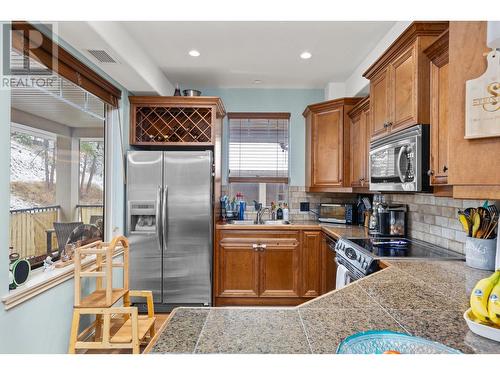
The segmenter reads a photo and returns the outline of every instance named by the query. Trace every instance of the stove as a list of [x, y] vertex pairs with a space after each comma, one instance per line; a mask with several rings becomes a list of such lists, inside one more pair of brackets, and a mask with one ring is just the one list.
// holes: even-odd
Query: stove
[[403, 238], [398, 238], [373, 237], [369, 238], [350, 238], [346, 240], [355, 245], [364, 251], [377, 258], [403, 258], [422, 259], [463, 259], [463, 256], [458, 253], [418, 240]]
[[340, 238], [336, 243], [334, 249], [336, 252], [337, 262], [345, 266], [348, 270], [352, 279], [357, 279], [374, 272], [378, 270], [378, 259], [397, 258], [405, 258], [405, 260], [463, 260], [464, 258], [461, 254], [421, 241], [413, 239], [389, 237], [372, 237], [368, 238]]

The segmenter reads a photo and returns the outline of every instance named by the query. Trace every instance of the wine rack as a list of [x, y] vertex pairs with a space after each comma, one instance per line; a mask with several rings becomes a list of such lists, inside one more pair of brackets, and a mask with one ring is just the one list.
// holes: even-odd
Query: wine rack
[[[131, 135], [130, 144], [136, 145], [214, 145], [214, 130], [216, 121], [224, 115], [222, 104], [218, 98], [200, 97], [193, 98], [179, 97], [151, 97], [151, 103], [147, 102], [147, 97], [131, 97]], [[210, 105], [206, 99], [217, 99], [221, 106]]]

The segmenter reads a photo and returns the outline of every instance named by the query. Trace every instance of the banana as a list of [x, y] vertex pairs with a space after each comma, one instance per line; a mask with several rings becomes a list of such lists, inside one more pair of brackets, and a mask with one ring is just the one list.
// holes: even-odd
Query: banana
[[494, 273], [489, 277], [481, 280], [477, 283], [473, 290], [471, 294], [470, 300], [470, 304], [473, 312], [476, 317], [482, 321], [489, 322], [488, 303], [491, 291], [497, 283], [500, 276], [500, 270]]
[[493, 288], [490, 294], [488, 301], [488, 309], [489, 317], [492, 322], [497, 325], [500, 325], [500, 279]]

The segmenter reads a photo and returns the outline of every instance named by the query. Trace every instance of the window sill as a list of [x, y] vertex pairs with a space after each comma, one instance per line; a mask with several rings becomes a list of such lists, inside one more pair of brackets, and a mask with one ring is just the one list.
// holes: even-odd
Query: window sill
[[[10, 293], [1, 298], [6, 311], [23, 303], [40, 294], [74, 277], [74, 263], [63, 268], [56, 268], [53, 270], [44, 272], [42, 267], [32, 272], [28, 281], [22, 286], [8, 292]], [[95, 264], [95, 256], [92, 256], [82, 261], [82, 266], [85, 268]], [[113, 256], [114, 257], [123, 254], [123, 249], [118, 246]]]

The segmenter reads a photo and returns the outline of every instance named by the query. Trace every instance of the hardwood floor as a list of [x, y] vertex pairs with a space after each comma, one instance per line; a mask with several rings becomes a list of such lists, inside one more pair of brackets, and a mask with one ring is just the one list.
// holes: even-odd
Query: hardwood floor
[[[131, 350], [123, 349], [118, 349], [114, 350], [79, 350], [76, 354], [131, 354]], [[159, 330], [168, 318], [169, 314], [165, 313], [159, 314], [157, 312], [156, 316], [155, 327], [156, 335], [158, 335]], [[110, 330], [112, 336], [116, 332], [119, 327], [113, 325]], [[142, 354], [149, 342], [141, 346], [141, 354]], [[92, 341], [94, 336], [92, 334], [87, 341]]]

